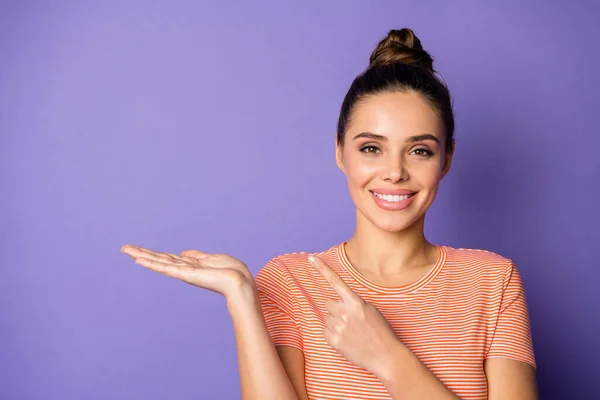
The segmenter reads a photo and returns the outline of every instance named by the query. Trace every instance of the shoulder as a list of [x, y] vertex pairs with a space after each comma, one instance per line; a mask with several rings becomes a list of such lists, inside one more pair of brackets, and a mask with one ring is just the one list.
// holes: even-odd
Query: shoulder
[[512, 260], [502, 255], [488, 250], [469, 248], [456, 248], [445, 246], [446, 254], [445, 271], [450, 274], [454, 273], [459, 274], [465, 279], [470, 278], [477, 280], [483, 279], [487, 281], [491, 280], [499, 282], [503, 282], [513, 274], [518, 272]]
[[513, 263], [511, 259], [499, 254], [488, 250], [469, 248], [455, 248], [447, 246], [443, 246], [447, 254], [447, 262], [456, 264], [460, 264], [466, 267], [474, 268], [499, 269], [504, 270]]
[[339, 246], [334, 246], [325, 251], [310, 253], [312, 252], [297, 252], [281, 254], [268, 261], [265, 266], [260, 269], [256, 276], [257, 284], [261, 284], [266, 281], [278, 282], [281, 284], [291, 284], [314, 279], [314, 275], [318, 273], [308, 261], [308, 256], [313, 254], [319, 257], [327, 263], [333, 263], [337, 258], [337, 250]]
[[306, 252], [298, 252], [294, 253], [290, 253], [279, 255], [269, 260], [259, 271], [256, 278], [271, 277], [282, 277], [289, 276], [299, 265], [308, 264], [308, 256], [312, 253]]
[[464, 302], [475, 301], [480, 301], [487, 304], [486, 309], [496, 315], [504, 296], [524, 295], [524, 288], [519, 271], [511, 259], [504, 256], [487, 250], [445, 247], [447, 255], [447, 259], [442, 270], [437, 279], [437, 284], [440, 289], [449, 291], [456, 295], [465, 296]]

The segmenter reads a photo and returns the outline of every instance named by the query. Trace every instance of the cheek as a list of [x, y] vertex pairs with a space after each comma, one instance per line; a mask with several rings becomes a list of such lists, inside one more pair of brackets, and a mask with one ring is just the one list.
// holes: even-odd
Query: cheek
[[352, 155], [347, 155], [344, 161], [344, 166], [348, 180], [354, 185], [363, 185], [371, 181], [376, 174], [377, 168], [375, 163], [371, 163], [363, 159], [360, 154], [350, 154]]
[[407, 165], [409, 177], [417, 182], [423, 188], [435, 189], [439, 184], [442, 177], [442, 166], [440, 161], [435, 159], [429, 160], [415, 160]]
[[438, 186], [442, 176], [442, 172], [440, 167], [436, 164], [431, 165], [426, 167], [419, 170], [420, 180], [422, 185], [428, 187], [436, 187]]

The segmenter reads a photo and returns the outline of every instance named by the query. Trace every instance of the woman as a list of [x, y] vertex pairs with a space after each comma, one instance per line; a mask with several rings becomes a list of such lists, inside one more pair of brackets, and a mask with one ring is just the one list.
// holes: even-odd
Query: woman
[[351, 240], [315, 255], [304, 253], [282, 255], [270, 261], [254, 279], [244, 263], [227, 255], [208, 254], [193, 250], [178, 255], [161, 253], [129, 245], [121, 249], [143, 266], [224, 295], [234, 324], [240, 368], [243, 399], [482, 399], [536, 399], [535, 366], [526, 301], [519, 273], [510, 260], [482, 250], [456, 249], [429, 243], [424, 236], [424, 219], [443, 177], [449, 172], [454, 149], [454, 120], [449, 92], [433, 70], [432, 59], [410, 29], [391, 30], [371, 54], [369, 67], [354, 80], [344, 100], [338, 122], [336, 158], [338, 167], [347, 176], [349, 191], [356, 206], [356, 230]]

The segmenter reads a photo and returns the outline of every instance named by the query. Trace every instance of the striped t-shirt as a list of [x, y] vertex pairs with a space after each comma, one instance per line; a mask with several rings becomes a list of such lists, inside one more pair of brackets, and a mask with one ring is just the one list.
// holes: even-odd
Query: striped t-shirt
[[[482, 250], [458, 249], [438, 245], [439, 256], [435, 265], [424, 277], [412, 284], [400, 287], [381, 286], [370, 281], [353, 268], [346, 255], [344, 243], [317, 255], [330, 266], [357, 295], [376, 306], [388, 321], [400, 340], [453, 392], [463, 399], [481, 399], [487, 397], [487, 385], [483, 365], [487, 358], [504, 357], [535, 365], [528, 312], [521, 277], [510, 259]], [[293, 346], [303, 351], [305, 362], [305, 379], [309, 399], [392, 399], [378, 378], [348, 361], [327, 344], [323, 335], [327, 300], [339, 300], [339, 296], [307, 260], [308, 253], [294, 253], [273, 258], [257, 275], [256, 282], [263, 311], [271, 338], [275, 346]]]

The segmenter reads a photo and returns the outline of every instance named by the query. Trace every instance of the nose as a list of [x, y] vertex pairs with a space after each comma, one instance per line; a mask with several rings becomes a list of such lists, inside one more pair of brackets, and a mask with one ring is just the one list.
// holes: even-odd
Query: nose
[[404, 164], [404, 160], [402, 156], [394, 155], [390, 156], [386, 163], [384, 170], [383, 179], [384, 181], [394, 183], [406, 180], [408, 173], [406, 168]]

